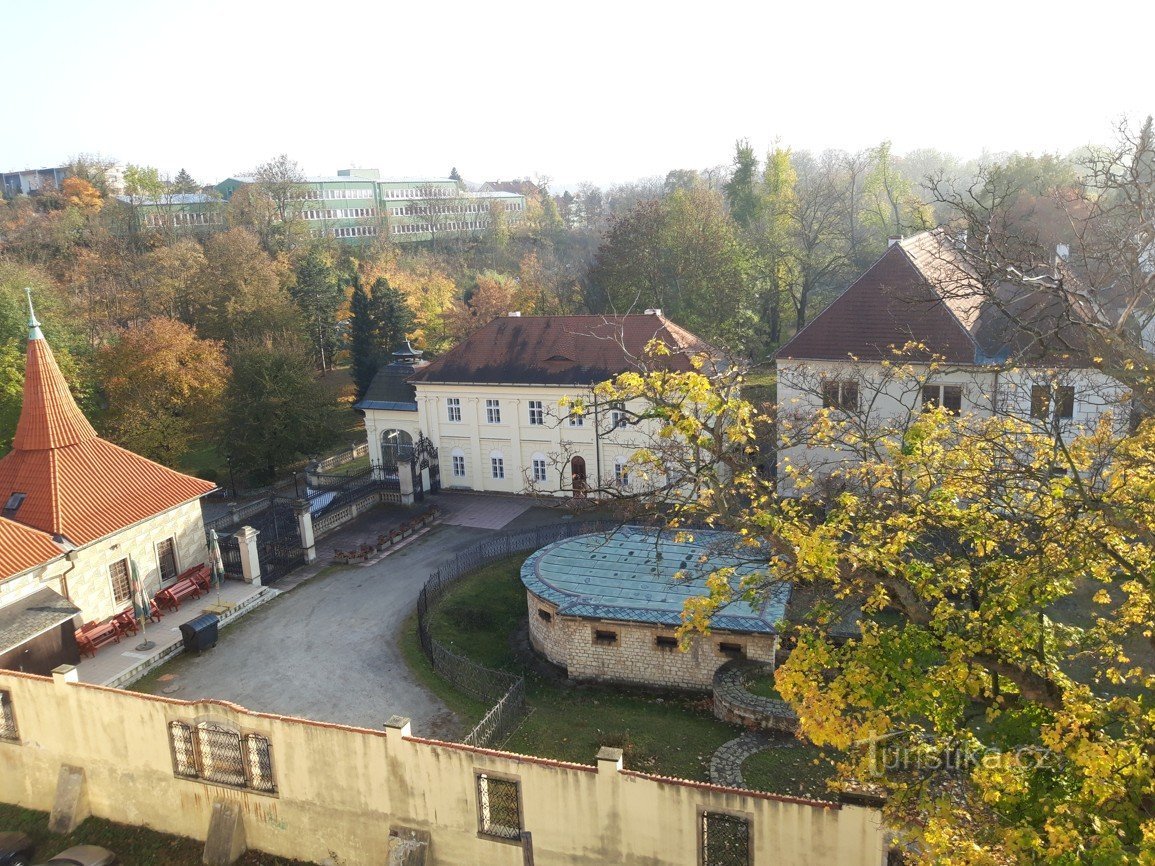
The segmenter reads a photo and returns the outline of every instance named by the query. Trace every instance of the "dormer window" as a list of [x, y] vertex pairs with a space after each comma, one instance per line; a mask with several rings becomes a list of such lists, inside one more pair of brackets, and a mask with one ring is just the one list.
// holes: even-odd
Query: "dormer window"
[[26, 494], [22, 492], [14, 492], [9, 497], [3, 509], [3, 517], [8, 518], [13, 518], [26, 498]]

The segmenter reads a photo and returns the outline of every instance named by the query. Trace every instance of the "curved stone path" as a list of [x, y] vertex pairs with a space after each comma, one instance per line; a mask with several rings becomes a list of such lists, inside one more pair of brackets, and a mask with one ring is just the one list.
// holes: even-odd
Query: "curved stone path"
[[763, 749], [788, 747], [792, 741], [766, 732], [770, 730], [789, 733], [797, 727], [797, 717], [784, 701], [751, 694], [746, 687], [745, 676], [750, 669], [764, 667], [751, 661], [726, 663], [715, 674], [713, 687], [715, 715], [724, 720], [746, 725], [756, 725], [764, 730], [749, 731], [719, 747], [711, 757], [709, 772], [711, 781], [716, 784], [742, 788], [746, 787], [741, 770], [746, 760]]
[[709, 770], [710, 780], [715, 784], [733, 787], [744, 788], [745, 784], [741, 772], [742, 765], [752, 755], [772, 745], [766, 734], [759, 732], [748, 732], [721, 745], [711, 757]]

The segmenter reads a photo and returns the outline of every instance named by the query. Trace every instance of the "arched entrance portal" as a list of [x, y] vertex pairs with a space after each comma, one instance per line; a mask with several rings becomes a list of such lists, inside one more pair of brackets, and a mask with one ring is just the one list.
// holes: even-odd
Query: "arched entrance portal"
[[574, 497], [585, 497], [588, 487], [587, 483], [586, 466], [584, 458], [580, 456], [574, 456], [571, 461], [571, 468], [572, 488]]
[[399, 460], [412, 460], [414, 450], [412, 437], [405, 431], [397, 429], [391, 429], [382, 431], [381, 440], [382, 470], [388, 475], [396, 475]]

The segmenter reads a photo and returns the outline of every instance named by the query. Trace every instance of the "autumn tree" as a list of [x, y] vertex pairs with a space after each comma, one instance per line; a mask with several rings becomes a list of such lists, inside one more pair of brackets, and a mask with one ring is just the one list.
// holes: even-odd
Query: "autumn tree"
[[253, 233], [240, 227], [206, 238], [204, 249], [204, 263], [195, 276], [190, 300], [191, 318], [202, 336], [227, 342], [295, 329], [299, 322], [299, 316], [283, 284], [286, 275], [283, 263], [270, 258]]
[[222, 344], [216, 341], [199, 339], [190, 326], [170, 318], [154, 318], [120, 333], [117, 339], [101, 349], [97, 357], [98, 381], [108, 406], [102, 425], [111, 439], [126, 448], [169, 466], [176, 466], [180, 458], [201, 440], [219, 413], [220, 403], [229, 375]]
[[224, 397], [224, 409], [218, 432], [219, 448], [231, 458], [234, 466], [258, 483], [266, 484], [276, 479], [278, 471], [298, 460], [319, 453], [333, 440], [337, 407], [334, 396], [317, 378], [308, 344], [294, 332], [238, 340], [230, 350], [232, 377]]
[[253, 183], [245, 184], [235, 191], [230, 202], [230, 215], [235, 224], [247, 226], [257, 233], [266, 251], [272, 256], [287, 251], [305, 237], [306, 229], [302, 213], [306, 203], [306, 178], [299, 165], [285, 154], [281, 154], [254, 168], [251, 174]]

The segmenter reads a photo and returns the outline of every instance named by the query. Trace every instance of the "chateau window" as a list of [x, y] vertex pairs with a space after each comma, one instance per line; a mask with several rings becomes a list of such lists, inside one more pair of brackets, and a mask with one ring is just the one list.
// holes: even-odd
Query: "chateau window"
[[922, 403], [924, 411], [940, 407], [946, 410], [950, 415], [957, 415], [961, 412], [962, 396], [962, 385], [925, 385], [922, 389]]
[[745, 655], [745, 649], [743, 644], [731, 642], [720, 642], [717, 647], [722, 654], [734, 657], [741, 657]]
[[552, 621], [552, 613], [548, 611], [543, 609], [538, 609], [538, 615], [541, 620], [548, 623]]
[[506, 840], [520, 840], [522, 835], [522, 821], [519, 782], [508, 779], [495, 778], [485, 773], [481, 773], [476, 776], [477, 785], [479, 832], [484, 835]]
[[486, 415], [487, 423], [492, 424], [497, 424], [501, 423], [501, 418], [500, 401], [496, 399], [486, 399]]
[[194, 725], [179, 721], [169, 722], [169, 735], [174, 765], [174, 774], [179, 778], [194, 779], [267, 793], [276, 793], [271, 756], [271, 744], [267, 738], [258, 734], [242, 734], [228, 728], [207, 722]]
[[584, 426], [584, 415], [582, 414], [571, 412], [568, 418], [568, 423], [570, 427], [580, 427]]
[[176, 555], [175, 540], [170, 538], [157, 543], [157, 556], [161, 582], [173, 579], [178, 575], [179, 571]]
[[496, 453], [491, 456], [491, 468], [492, 478], [497, 479], [504, 479], [505, 475], [503, 455]]
[[831, 408], [851, 412], [857, 411], [859, 407], [859, 390], [857, 382], [832, 380], [823, 382], [822, 386], [823, 408]]
[[624, 488], [629, 486], [629, 474], [627, 461], [622, 458], [617, 458], [614, 465], [615, 481], [616, 485]]
[[628, 420], [626, 412], [624, 408], [621, 404], [615, 404], [611, 407], [610, 418], [611, 429], [623, 428], [627, 426]]
[[610, 646], [616, 645], [618, 641], [618, 636], [616, 631], [606, 630], [595, 630], [593, 636], [593, 642], [596, 644]]
[[548, 480], [547, 460], [544, 457], [534, 456], [532, 460], [533, 482], [544, 482]]
[[109, 566], [111, 586], [113, 594], [114, 603], [119, 604], [128, 601], [131, 597], [131, 585], [128, 560], [123, 559], [113, 563]]
[[700, 820], [701, 848], [701, 866], [747, 866], [752, 862], [751, 823], [748, 818], [721, 813], [702, 811]]
[[451, 397], [446, 399], [447, 415], [448, 421], [453, 422], [459, 422], [462, 420], [461, 411], [461, 398]]
[[15, 742], [20, 742], [10, 692], [0, 689], [0, 741]]
[[463, 454], [457, 453], [452, 455], [452, 473], [455, 478], [464, 478], [466, 473], [465, 470], [465, 458]]
[[538, 400], [530, 400], [528, 404], [529, 408], [529, 424], [535, 426], [544, 425], [544, 409], [542, 401]]
[[1074, 386], [1040, 386], [1036, 385], [1031, 388], [1031, 417], [1046, 420], [1056, 420], [1071, 419], [1074, 413], [1075, 391]]
[[676, 649], [678, 646], [678, 640], [675, 636], [661, 635], [655, 636], [655, 645], [657, 648], [666, 650], [671, 649]]

